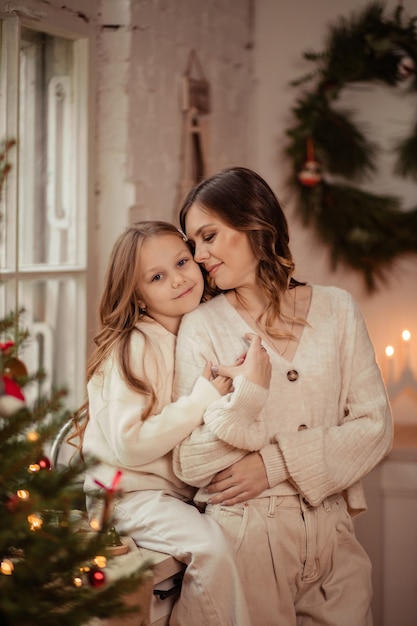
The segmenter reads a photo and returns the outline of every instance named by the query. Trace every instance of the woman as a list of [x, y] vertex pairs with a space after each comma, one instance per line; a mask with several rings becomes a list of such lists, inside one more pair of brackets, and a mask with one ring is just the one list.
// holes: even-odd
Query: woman
[[226, 534], [234, 543], [253, 626], [298, 625], [367, 626], [371, 624], [371, 564], [355, 536], [352, 517], [367, 508], [360, 479], [374, 468], [389, 451], [392, 444], [392, 420], [387, 396], [364, 321], [353, 298], [342, 289], [300, 283], [295, 280], [286, 219], [275, 195], [265, 181], [253, 171], [238, 167], [227, 169], [197, 185], [187, 196], [180, 214], [181, 226], [194, 248], [194, 259], [203, 266], [209, 285], [217, 295], [183, 318], [177, 339], [175, 394], [188, 393], [206, 358], [219, 363], [231, 362], [245, 350], [244, 334], [251, 331], [260, 335], [272, 362], [272, 378], [265, 413], [269, 442], [258, 452], [247, 453], [231, 446], [212, 431], [208, 422], [197, 427], [174, 451], [174, 468], [179, 478], [200, 488], [195, 499], [208, 503], [205, 511], [222, 525]]

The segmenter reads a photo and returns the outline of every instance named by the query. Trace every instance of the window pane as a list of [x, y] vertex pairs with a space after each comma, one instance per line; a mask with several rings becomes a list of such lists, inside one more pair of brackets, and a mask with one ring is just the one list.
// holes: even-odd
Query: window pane
[[44, 264], [57, 267], [75, 266], [80, 262], [77, 231], [81, 220], [76, 211], [75, 176], [75, 100], [73, 90], [73, 42], [43, 33], [22, 29], [20, 64], [19, 184], [19, 205], [20, 209], [19, 268]]
[[[3, 316], [12, 311], [24, 308], [25, 314], [21, 321], [30, 333], [28, 345], [20, 354], [31, 375], [43, 367], [47, 376], [43, 390], [47, 393], [54, 387], [67, 387], [69, 394], [65, 405], [74, 409], [82, 403], [85, 393], [86, 299], [86, 240], [88, 173], [88, 43], [83, 39], [67, 38], [23, 27], [18, 15], [0, 21], [1, 46], [0, 61], [0, 141], [5, 137], [16, 139], [17, 143], [10, 153], [11, 170], [0, 209], [3, 219], [0, 228], [0, 304]], [[38, 390], [33, 388], [35, 398]]]

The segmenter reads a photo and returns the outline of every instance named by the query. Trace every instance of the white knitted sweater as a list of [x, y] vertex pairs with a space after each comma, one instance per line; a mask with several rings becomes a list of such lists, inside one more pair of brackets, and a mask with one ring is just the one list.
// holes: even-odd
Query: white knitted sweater
[[[235, 423], [237, 413], [242, 413], [242, 406], [246, 406], [247, 432], [251, 433], [251, 446], [255, 440], [255, 449], [262, 447], [267, 439], [265, 423], [259, 416], [268, 394], [267, 390], [253, 384], [241, 376], [236, 386], [236, 392], [221, 397], [213, 385], [203, 377], [201, 366], [187, 394], [172, 403], [172, 393], [174, 366], [175, 336], [158, 323], [151, 320], [140, 325], [140, 331], [131, 334], [131, 366], [138, 379], [146, 375], [156, 391], [157, 405], [152, 415], [143, 420], [143, 415], [148, 403], [148, 397], [129, 388], [123, 379], [117, 364], [112, 355], [105, 361], [100, 372], [96, 372], [88, 384], [89, 411], [90, 415], [83, 441], [83, 453], [97, 458], [100, 462], [88, 472], [85, 481], [86, 492], [97, 489], [96, 480], [109, 487], [117, 470], [123, 471], [120, 487], [124, 492], [142, 490], [163, 490], [183, 499], [191, 499], [196, 490], [175, 477], [172, 466], [172, 449], [186, 437], [202, 422], [203, 414], [207, 408], [207, 418], [220, 433], [227, 438], [228, 419]], [[237, 445], [245, 445], [245, 440], [238, 437]]]
[[[264, 412], [268, 434], [268, 442], [261, 451], [270, 486], [261, 496], [301, 493], [314, 507], [334, 493], [344, 493], [352, 515], [367, 509], [360, 480], [391, 450], [393, 429], [389, 403], [370, 339], [362, 316], [357, 305], [349, 293], [338, 288], [313, 285], [311, 302], [305, 326], [294, 357], [290, 363], [275, 351], [269, 350], [273, 371], [270, 391]], [[189, 392], [206, 358], [224, 364], [231, 364], [247, 347], [243, 336], [252, 330], [222, 294], [183, 317], [177, 340], [176, 375], [173, 388], [177, 396]], [[243, 456], [246, 452], [225, 442], [206, 420], [174, 450], [174, 472], [185, 482], [200, 487], [207, 485], [215, 474]], [[235, 430], [242, 431], [246, 425], [241, 415], [236, 415]], [[208, 497], [201, 488], [196, 499], [204, 501]]]

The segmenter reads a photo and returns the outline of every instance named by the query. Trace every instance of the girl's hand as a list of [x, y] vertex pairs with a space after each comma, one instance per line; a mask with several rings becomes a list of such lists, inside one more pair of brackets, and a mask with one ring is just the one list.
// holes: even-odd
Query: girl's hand
[[212, 384], [222, 396], [223, 396], [233, 391], [233, 382], [231, 378], [222, 376], [217, 376], [211, 379]]
[[219, 393], [222, 397], [233, 390], [233, 383], [232, 379], [226, 376], [218, 375], [214, 375], [212, 370], [213, 366], [212, 362], [208, 362], [205, 366], [202, 374], [206, 379], [210, 381]]
[[244, 337], [251, 343], [245, 356], [238, 357], [236, 365], [232, 366], [214, 365], [215, 373], [221, 376], [225, 376], [232, 379], [241, 374], [245, 376], [250, 381], [263, 387], [268, 389], [270, 385], [271, 375], [272, 369], [269, 356], [261, 342], [261, 338], [257, 335], [253, 333], [249, 333]]
[[247, 453], [247, 455], [228, 468], [216, 474], [207, 488], [207, 492], [214, 495], [210, 497], [209, 503], [214, 504], [222, 504], [229, 506], [246, 501], [247, 500], [256, 497], [263, 491], [269, 487], [265, 467], [261, 455], [257, 452]]

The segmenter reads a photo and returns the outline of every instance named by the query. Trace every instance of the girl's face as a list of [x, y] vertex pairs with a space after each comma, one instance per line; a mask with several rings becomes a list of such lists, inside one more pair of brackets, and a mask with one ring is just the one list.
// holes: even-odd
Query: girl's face
[[194, 257], [197, 262], [203, 265], [218, 287], [223, 290], [229, 290], [254, 285], [256, 281], [256, 269], [258, 265], [258, 261], [253, 253], [246, 233], [232, 228], [214, 213], [202, 208], [195, 202], [189, 209], [186, 218], [186, 235], [194, 243], [195, 251]]
[[145, 308], [148, 314], [171, 332], [176, 334], [183, 315], [196, 308], [200, 302], [203, 293], [204, 283], [201, 271], [185, 242], [179, 237], [168, 233], [148, 239], [143, 243], [140, 253], [138, 288], [142, 297], [139, 302], [140, 308]]

